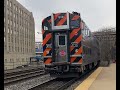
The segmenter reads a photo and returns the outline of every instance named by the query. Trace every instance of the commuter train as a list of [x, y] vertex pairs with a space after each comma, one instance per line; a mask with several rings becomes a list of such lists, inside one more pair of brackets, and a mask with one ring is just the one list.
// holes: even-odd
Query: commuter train
[[97, 39], [93, 37], [91, 32], [90, 30], [82, 19], [80, 13], [76, 12], [68, 13], [70, 12], [66, 12], [64, 13], [53, 13], [49, 16], [44, 19], [43, 18], [42, 25], [43, 43], [43, 53], [45, 68], [50, 74], [51, 76], [62, 77], [77, 77], [82, 73], [93, 68], [94, 67], [99, 64], [100, 60], [99, 53], [99, 43]]

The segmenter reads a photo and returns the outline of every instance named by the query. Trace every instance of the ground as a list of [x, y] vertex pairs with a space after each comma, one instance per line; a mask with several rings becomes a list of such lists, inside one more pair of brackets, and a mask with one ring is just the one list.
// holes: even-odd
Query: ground
[[96, 79], [89, 88], [88, 90], [116, 90], [116, 64], [114, 63], [112, 64], [108, 67], [104, 67], [101, 72], [97, 77]]

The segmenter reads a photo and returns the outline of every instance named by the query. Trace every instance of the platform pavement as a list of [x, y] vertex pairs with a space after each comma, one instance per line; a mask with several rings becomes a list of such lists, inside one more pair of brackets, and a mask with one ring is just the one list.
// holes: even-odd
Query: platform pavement
[[112, 64], [108, 67], [100, 67], [93, 73], [84, 81], [74, 90], [116, 90], [116, 64], [114, 63]]

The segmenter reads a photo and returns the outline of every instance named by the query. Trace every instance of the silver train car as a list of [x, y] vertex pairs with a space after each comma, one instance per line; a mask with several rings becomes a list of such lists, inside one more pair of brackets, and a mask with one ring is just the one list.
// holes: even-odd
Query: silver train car
[[42, 22], [42, 26], [43, 42], [43, 54], [45, 66], [46, 70], [49, 71], [51, 76], [64, 77], [77, 77], [82, 73], [89, 69], [93, 69], [91, 68], [94, 67], [99, 64], [100, 60], [99, 55], [99, 43], [97, 39], [93, 37], [90, 30], [85, 23], [81, 18], [80, 13], [75, 12], [71, 13], [68, 12], [64, 13], [55, 13], [45, 18]]

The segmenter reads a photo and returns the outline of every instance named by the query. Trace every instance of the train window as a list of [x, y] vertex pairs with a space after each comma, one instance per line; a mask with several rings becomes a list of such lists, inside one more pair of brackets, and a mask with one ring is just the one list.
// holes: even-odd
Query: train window
[[88, 51], [87, 54], [90, 54], [90, 48], [87, 48]]
[[87, 47], [83, 46], [83, 51], [85, 55], [86, 53], [86, 48]]
[[80, 26], [80, 22], [77, 20], [72, 20], [70, 24], [71, 26], [71, 28], [79, 28]]
[[88, 29], [86, 29], [86, 36], [88, 36]]
[[86, 48], [86, 53], [87, 55], [89, 51], [87, 47]]
[[82, 33], [84, 37], [85, 35], [85, 30], [83, 28]]
[[86, 37], [86, 29], [84, 29], [85, 35]]
[[88, 55], [90, 53], [90, 49], [88, 47], [88, 53], [87, 51]]
[[84, 45], [83, 47], [83, 54], [84, 52]]
[[59, 36], [59, 45], [65, 45], [65, 36]]
[[88, 54], [88, 50], [86, 46], [85, 51], [86, 49], [86, 54]]
[[89, 29], [87, 34], [88, 34], [89, 37]]
[[90, 54], [90, 48], [88, 48], [88, 54]]
[[90, 50], [90, 56], [91, 54], [91, 48]]

